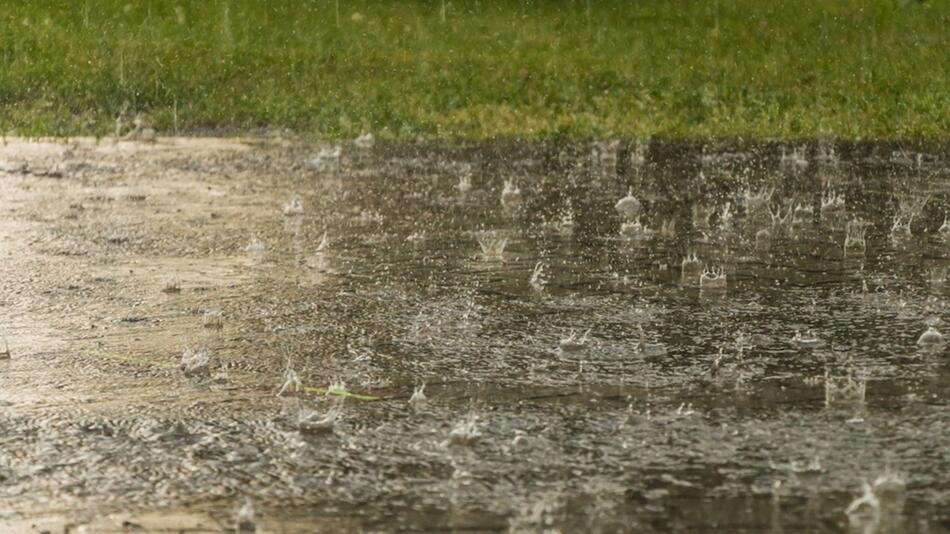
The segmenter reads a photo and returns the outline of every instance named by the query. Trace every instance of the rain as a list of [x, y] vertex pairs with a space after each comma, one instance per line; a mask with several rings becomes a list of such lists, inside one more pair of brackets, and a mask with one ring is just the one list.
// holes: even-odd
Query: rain
[[[357, 47], [365, 54], [396, 31], [399, 59], [437, 76], [430, 98], [420, 90], [385, 100], [386, 78], [369, 83], [333, 54], [322, 59], [326, 75], [355, 85], [337, 93], [312, 95], [271, 70], [268, 60], [308, 77], [307, 54], [297, 47], [299, 20], [277, 33], [294, 46], [285, 56], [263, 49], [252, 61], [273, 78], [272, 93], [247, 88], [250, 103], [171, 100], [159, 82], [86, 117], [80, 110], [101, 90], [64, 66], [31, 91], [49, 91], [49, 103], [11, 112], [0, 102], [0, 532], [147, 532], [489, 531], [488, 532], [937, 532], [950, 529], [950, 153], [945, 132], [932, 135], [927, 122], [880, 136], [880, 123], [869, 119], [868, 136], [838, 125], [809, 129], [787, 116], [775, 137], [747, 122], [758, 104], [708, 84], [672, 108], [648, 85], [678, 81], [585, 79], [590, 105], [570, 100], [577, 87], [554, 76], [555, 56], [536, 49], [537, 27], [551, 14], [527, 2], [524, 6], [466, 7], [460, 1], [403, 7], [337, 0], [300, 10], [303, 20], [321, 20], [321, 46]], [[524, 55], [554, 58], [515, 76], [531, 92], [544, 83], [543, 112], [533, 100], [508, 87], [500, 107], [450, 95], [454, 65], [442, 64], [417, 34], [513, 13], [519, 47], [510, 56], [466, 65], [482, 74], [470, 84], [489, 92], [493, 75]], [[230, 58], [275, 20], [251, 21], [243, 2], [159, 6], [145, 1], [112, 8], [116, 17], [141, 17], [143, 35], [165, 23], [172, 45], [192, 24], [213, 24], [215, 41]], [[556, 20], [582, 33], [585, 55], [593, 74], [618, 24], [646, 24], [600, 2], [571, 2], [573, 19]], [[160, 49], [153, 65], [135, 55], [131, 41], [116, 49], [112, 74], [122, 85], [154, 71], [173, 73]], [[731, 7], [693, 7], [709, 24], [703, 58], [725, 54]], [[20, 11], [3, 23], [68, 40], [73, 24]], [[4, 66], [36, 52], [41, 43], [18, 42], [2, 50]], [[313, 123], [292, 117], [280, 99], [309, 99]], [[55, 100], [61, 85], [90, 91], [71, 106]], [[354, 94], [377, 89], [372, 110], [355, 113]], [[25, 98], [0, 74], [0, 98]], [[614, 102], [615, 84], [638, 97]], [[857, 81], [872, 87], [882, 83], [868, 70]], [[932, 9], [922, 1], [888, 9]]]

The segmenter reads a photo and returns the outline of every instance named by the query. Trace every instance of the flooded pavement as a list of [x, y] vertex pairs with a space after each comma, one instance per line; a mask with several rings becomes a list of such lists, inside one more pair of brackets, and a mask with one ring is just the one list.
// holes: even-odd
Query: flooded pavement
[[255, 524], [259, 532], [411, 530], [657, 532], [674, 530], [928, 532], [950, 531], [950, 349], [942, 337], [950, 332], [950, 150], [945, 146], [821, 143], [708, 145], [670, 142], [545, 144], [388, 145], [365, 139], [334, 146], [255, 140], [168, 139], [150, 143], [81, 140], [48, 143], [6, 139], [0, 157], [0, 529], [11, 531], [222, 531]]

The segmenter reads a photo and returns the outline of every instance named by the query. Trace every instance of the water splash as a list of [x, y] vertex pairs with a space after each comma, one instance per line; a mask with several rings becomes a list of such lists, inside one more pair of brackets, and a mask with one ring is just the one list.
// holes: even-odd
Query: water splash
[[320, 240], [316, 248], [316, 252], [324, 252], [328, 250], [331, 242], [328, 235], [326, 230], [322, 235]]
[[276, 396], [285, 397], [298, 396], [304, 392], [304, 386], [297, 373], [293, 369], [288, 366], [285, 372], [281, 386]]
[[219, 330], [223, 328], [224, 320], [223, 313], [219, 310], [207, 310], [202, 314], [201, 323], [204, 328]]
[[703, 271], [703, 264], [699, 259], [696, 253], [694, 252], [685, 256], [681, 262], [681, 279], [685, 282], [697, 283]]
[[545, 273], [545, 265], [541, 262], [537, 262], [530, 277], [529, 282], [533, 289], [537, 291], [543, 291], [548, 282]]
[[908, 226], [917, 218], [921, 216], [927, 204], [931, 198], [931, 194], [921, 195], [915, 191], [896, 193], [898, 217], [907, 222]]
[[836, 167], [840, 162], [834, 144], [830, 142], [821, 142], [818, 146], [818, 153], [816, 156], [816, 161], [819, 165], [827, 167]]
[[709, 220], [715, 212], [715, 206], [708, 206], [700, 203], [692, 204], [692, 222], [695, 229], [700, 230], [709, 229]]
[[575, 222], [575, 214], [573, 209], [570, 204], [566, 203], [565, 204], [560, 211], [560, 217], [558, 230], [563, 235], [568, 236], [573, 234], [576, 223]]
[[326, 147], [321, 149], [306, 162], [309, 167], [318, 172], [334, 172], [339, 171], [341, 165], [342, 147], [339, 146]]
[[472, 190], [473, 186], [472, 187], [471, 177], [469, 173], [464, 173], [459, 176], [459, 181], [454, 187], [460, 196], [465, 196]]
[[297, 412], [295, 419], [295, 425], [298, 431], [303, 434], [316, 434], [329, 433], [333, 431], [335, 426], [342, 416], [341, 402], [334, 402], [328, 410], [322, 413], [308, 407], [301, 406]]
[[928, 347], [933, 347], [941, 345], [945, 342], [944, 337], [934, 326], [929, 326], [925, 332], [921, 334], [917, 341], [917, 346]]
[[942, 239], [946, 241], [950, 241], [950, 215], [946, 215], [942, 224], [937, 231], [937, 233]]
[[724, 231], [728, 231], [732, 228], [733, 215], [731, 203], [727, 202], [722, 209], [719, 214], [719, 224], [720, 230]]
[[821, 341], [815, 334], [813, 330], [809, 330], [803, 335], [800, 331], [796, 330], [795, 334], [792, 338], [791, 343], [799, 348], [812, 348], [821, 345]]
[[648, 342], [645, 331], [642, 324], [638, 324], [638, 342], [635, 348], [636, 353], [646, 357], [654, 357], [666, 354], [666, 348], [662, 345]]
[[448, 438], [444, 444], [450, 446], [472, 447], [481, 439], [482, 435], [478, 423], [478, 415], [471, 413], [454, 427], [450, 432]]
[[262, 240], [254, 238], [243, 248], [244, 252], [252, 256], [260, 256], [264, 254], [266, 250], [266, 246]]
[[629, 161], [631, 166], [636, 168], [644, 165], [647, 160], [647, 155], [649, 148], [649, 140], [637, 141], [633, 149], [629, 154]]
[[617, 201], [614, 208], [624, 221], [632, 221], [637, 219], [640, 214], [642, 206], [641, 202], [633, 195], [633, 188], [630, 187], [626, 196]]
[[162, 292], [168, 294], [177, 294], [181, 292], [181, 282], [179, 278], [174, 276], [171, 276], [164, 279], [163, 283]]
[[361, 226], [380, 226], [385, 222], [385, 217], [379, 212], [367, 209], [363, 209], [355, 221]]
[[784, 145], [781, 149], [780, 164], [781, 167], [795, 171], [800, 171], [805, 169], [808, 165], [808, 161], [806, 157], [806, 146], [800, 146], [795, 148], [789, 153]]
[[591, 329], [587, 329], [580, 337], [577, 337], [577, 333], [572, 330], [567, 338], [564, 338], [559, 341], [559, 350], [566, 353], [575, 352], [579, 352], [585, 350], [589, 341], [588, 337]]
[[635, 221], [622, 223], [620, 229], [620, 235], [624, 238], [634, 241], [643, 241], [651, 239], [655, 232], [644, 224], [643, 225], [638, 217]]
[[706, 290], [724, 290], [727, 286], [727, 275], [722, 267], [706, 269], [700, 274], [699, 282], [700, 288]]
[[660, 226], [659, 235], [664, 238], [676, 238], [676, 219], [672, 218], [670, 219], [662, 221]]
[[825, 388], [825, 402], [826, 406], [831, 406], [837, 404], [863, 404], [865, 400], [867, 380], [865, 376], [858, 376], [852, 368], [850, 368], [844, 376], [832, 376], [830, 369], [826, 369], [824, 384]]
[[354, 147], [360, 150], [369, 150], [373, 148], [375, 144], [375, 138], [373, 134], [368, 132], [361, 135], [354, 139], [353, 143]]
[[771, 220], [771, 228], [773, 233], [778, 236], [784, 235], [788, 232], [792, 225], [794, 210], [794, 206], [789, 205], [783, 214], [783, 206], [777, 206], [774, 210], [770, 207], [769, 212]]
[[285, 217], [298, 217], [304, 215], [304, 207], [302, 199], [298, 196], [295, 196], [283, 206], [282, 211]]
[[869, 226], [869, 224], [860, 219], [853, 219], [846, 225], [846, 235], [843, 248], [845, 256], [861, 256], [865, 254], [866, 250], [866, 230]]
[[424, 383], [416, 387], [415, 386], [413, 393], [408, 401], [410, 405], [414, 410], [418, 410], [425, 406], [428, 400], [428, 399], [425, 393], [425, 389], [426, 385]]
[[521, 189], [516, 186], [513, 179], [505, 180], [501, 197], [501, 205], [505, 210], [510, 212], [515, 210], [520, 207], [523, 201]]
[[477, 240], [482, 252], [483, 256], [487, 258], [500, 258], [503, 254], [509, 240], [508, 237], [497, 231], [483, 231], [476, 234]]
[[837, 193], [834, 189], [829, 187], [824, 192], [821, 200], [820, 213], [823, 219], [838, 215], [844, 212], [846, 208], [844, 196]]
[[862, 495], [851, 502], [845, 510], [845, 513], [851, 518], [855, 520], [866, 520], [870, 519], [876, 521], [880, 516], [880, 502], [874, 492], [870, 483], [865, 480], [862, 484]]
[[724, 356], [722, 347], [720, 348], [718, 354], [714, 358], [709, 368], [709, 375], [713, 378], [717, 378], [719, 375], [723, 365]]
[[189, 348], [184, 349], [181, 358], [180, 365], [180, 369], [184, 376], [191, 378], [194, 377], [204, 377], [210, 375], [211, 354], [207, 348]]
[[774, 187], [761, 187], [758, 191], [754, 192], [748, 187], [742, 192], [742, 199], [744, 202], [747, 214], [753, 221], [762, 217], [768, 210], [769, 204], [774, 192]]
[[256, 532], [255, 515], [255, 510], [253, 502], [250, 497], [245, 497], [244, 503], [242, 505], [237, 511], [235, 518], [235, 533], [250, 532]]
[[771, 247], [771, 234], [770, 230], [765, 228], [756, 232], [755, 237], [754, 247], [756, 251], [763, 252], [768, 252]]
[[792, 228], [800, 228], [813, 221], [814, 211], [813, 206], [800, 203], [796, 203], [793, 213], [791, 224]]

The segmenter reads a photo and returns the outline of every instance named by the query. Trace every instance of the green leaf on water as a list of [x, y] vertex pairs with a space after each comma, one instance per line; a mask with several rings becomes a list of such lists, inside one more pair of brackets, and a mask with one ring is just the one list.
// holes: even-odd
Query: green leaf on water
[[374, 396], [359, 394], [343, 390], [335, 389], [317, 388], [319, 387], [304, 386], [304, 391], [315, 394], [326, 395], [331, 395], [363, 401], [376, 401], [380, 399]]

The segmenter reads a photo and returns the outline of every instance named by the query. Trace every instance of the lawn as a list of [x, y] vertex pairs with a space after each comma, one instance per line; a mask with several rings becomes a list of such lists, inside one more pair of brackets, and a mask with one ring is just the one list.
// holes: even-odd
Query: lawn
[[947, 138], [950, 122], [950, 0], [764, 1], [760, 0], [520, 1], [195, 0], [191, 1], [37, 0], [8, 4], [0, 14], [0, 132], [25, 136], [110, 134], [119, 113], [138, 114], [162, 133], [254, 133], [285, 128], [307, 137], [353, 137], [367, 131], [385, 138], [609, 137], [628, 136], [787, 138], [830, 136], [845, 138]]

